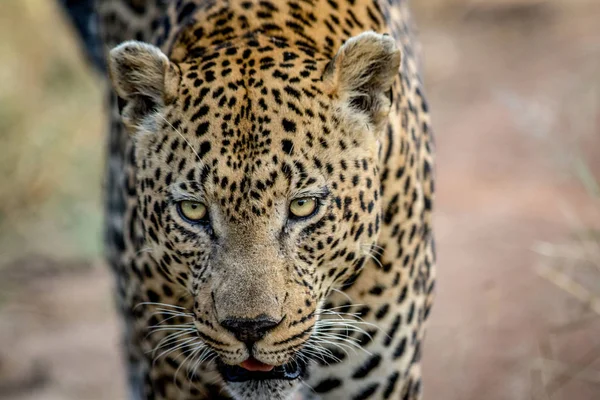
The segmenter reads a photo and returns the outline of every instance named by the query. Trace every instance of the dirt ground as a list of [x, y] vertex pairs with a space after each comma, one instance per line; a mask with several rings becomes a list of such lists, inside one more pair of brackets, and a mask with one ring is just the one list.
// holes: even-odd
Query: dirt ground
[[589, 290], [600, 295], [600, 269], [588, 269], [565, 256], [559, 260], [548, 257], [560, 242], [565, 247], [580, 245], [573, 238], [587, 226], [598, 228], [600, 210], [574, 175], [565, 174], [569, 157], [581, 157], [573, 152], [578, 141], [598, 177], [600, 149], [598, 106], [600, 54], [599, 8], [563, 14], [543, 7], [514, 12], [482, 7], [464, 15], [461, 22], [443, 26], [423, 24], [421, 30], [428, 70], [428, 87], [437, 133], [438, 187], [436, 228], [439, 254], [439, 292], [425, 347], [425, 398], [454, 400], [485, 399], [587, 400], [600, 399], [600, 315], [589, 312], [584, 303], [540, 276], [550, 265], [577, 269]]
[[[581, 0], [568, 3], [516, 0], [471, 1], [468, 6], [456, 0], [444, 8], [416, 7], [425, 65], [425, 78], [437, 136], [437, 195], [435, 229], [438, 245], [438, 294], [424, 350], [425, 400], [600, 400], [600, 254], [598, 236], [600, 221], [599, 191], [590, 175], [600, 176], [600, 5]], [[0, 398], [13, 400], [40, 399], [125, 399], [125, 388], [118, 350], [118, 321], [112, 309], [111, 276], [101, 263], [84, 258], [54, 261], [44, 256], [31, 255], [1, 264], [0, 287]]]

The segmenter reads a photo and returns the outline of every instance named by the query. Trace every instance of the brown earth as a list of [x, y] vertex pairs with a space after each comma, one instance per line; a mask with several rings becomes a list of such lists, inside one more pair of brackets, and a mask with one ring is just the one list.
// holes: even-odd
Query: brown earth
[[[447, 0], [445, 7], [429, 8], [421, 5], [416, 9], [425, 56], [426, 82], [437, 134], [437, 201], [435, 226], [438, 244], [439, 279], [437, 302], [432, 316], [424, 353], [425, 399], [458, 400], [600, 400], [600, 314], [593, 292], [600, 296], [600, 251], [592, 233], [600, 230], [600, 204], [581, 162], [588, 159], [589, 171], [600, 176], [600, 23], [600, 5], [580, 0], [568, 4], [519, 0], [470, 1]], [[29, 255], [1, 265], [0, 294], [0, 398], [16, 400], [35, 399], [125, 399], [124, 379], [118, 351], [118, 322], [112, 308], [110, 275], [102, 265], [85, 261], [55, 261]]]

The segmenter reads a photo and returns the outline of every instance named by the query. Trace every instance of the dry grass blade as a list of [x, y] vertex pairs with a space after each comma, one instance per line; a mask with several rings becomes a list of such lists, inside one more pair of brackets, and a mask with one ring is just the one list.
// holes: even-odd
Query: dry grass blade
[[556, 286], [568, 293], [586, 305], [592, 310], [600, 315], [600, 297], [596, 295], [569, 276], [556, 269], [545, 265], [536, 267], [537, 273], [548, 280]]

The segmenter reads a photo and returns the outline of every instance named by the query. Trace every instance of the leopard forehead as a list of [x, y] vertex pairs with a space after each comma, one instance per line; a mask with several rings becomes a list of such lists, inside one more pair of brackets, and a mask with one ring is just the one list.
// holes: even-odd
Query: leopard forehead
[[176, 99], [171, 111], [179, 115], [185, 128], [194, 131], [196, 137], [207, 136], [232, 139], [221, 143], [221, 154], [232, 152], [245, 156], [244, 151], [251, 147], [256, 154], [272, 144], [273, 138], [288, 139], [282, 146], [274, 146], [291, 154], [290, 142], [306, 143], [305, 147], [332, 151], [339, 146], [343, 152], [347, 147], [376, 142], [369, 137], [352, 132], [358, 128], [340, 121], [334, 102], [336, 95], [332, 91], [330, 83], [322, 81], [323, 74], [330, 62], [327, 58], [307, 56], [293, 48], [273, 46], [272, 39], [254, 37], [242, 43], [233, 43], [210, 51], [193, 61], [178, 64], [180, 78]]

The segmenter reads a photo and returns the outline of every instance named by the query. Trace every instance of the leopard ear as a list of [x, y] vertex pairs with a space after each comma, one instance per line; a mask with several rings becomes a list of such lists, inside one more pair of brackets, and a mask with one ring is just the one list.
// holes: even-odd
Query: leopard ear
[[123, 121], [126, 127], [133, 129], [143, 123], [144, 118], [154, 111], [159, 110], [173, 101], [175, 97], [179, 83], [179, 73], [175, 64], [170, 62], [167, 56], [157, 47], [139, 41], [129, 41], [121, 44], [110, 51], [108, 60], [109, 72], [112, 83], [117, 95], [125, 101], [125, 105], [121, 113]]
[[389, 96], [389, 92], [398, 73], [402, 56], [393, 38], [387, 35], [378, 34], [374, 32], [365, 32], [347, 40], [326, 68], [323, 79], [328, 85], [329, 92], [336, 100], [342, 114], [356, 121], [365, 121], [373, 130], [380, 130], [388, 115], [391, 104]]

